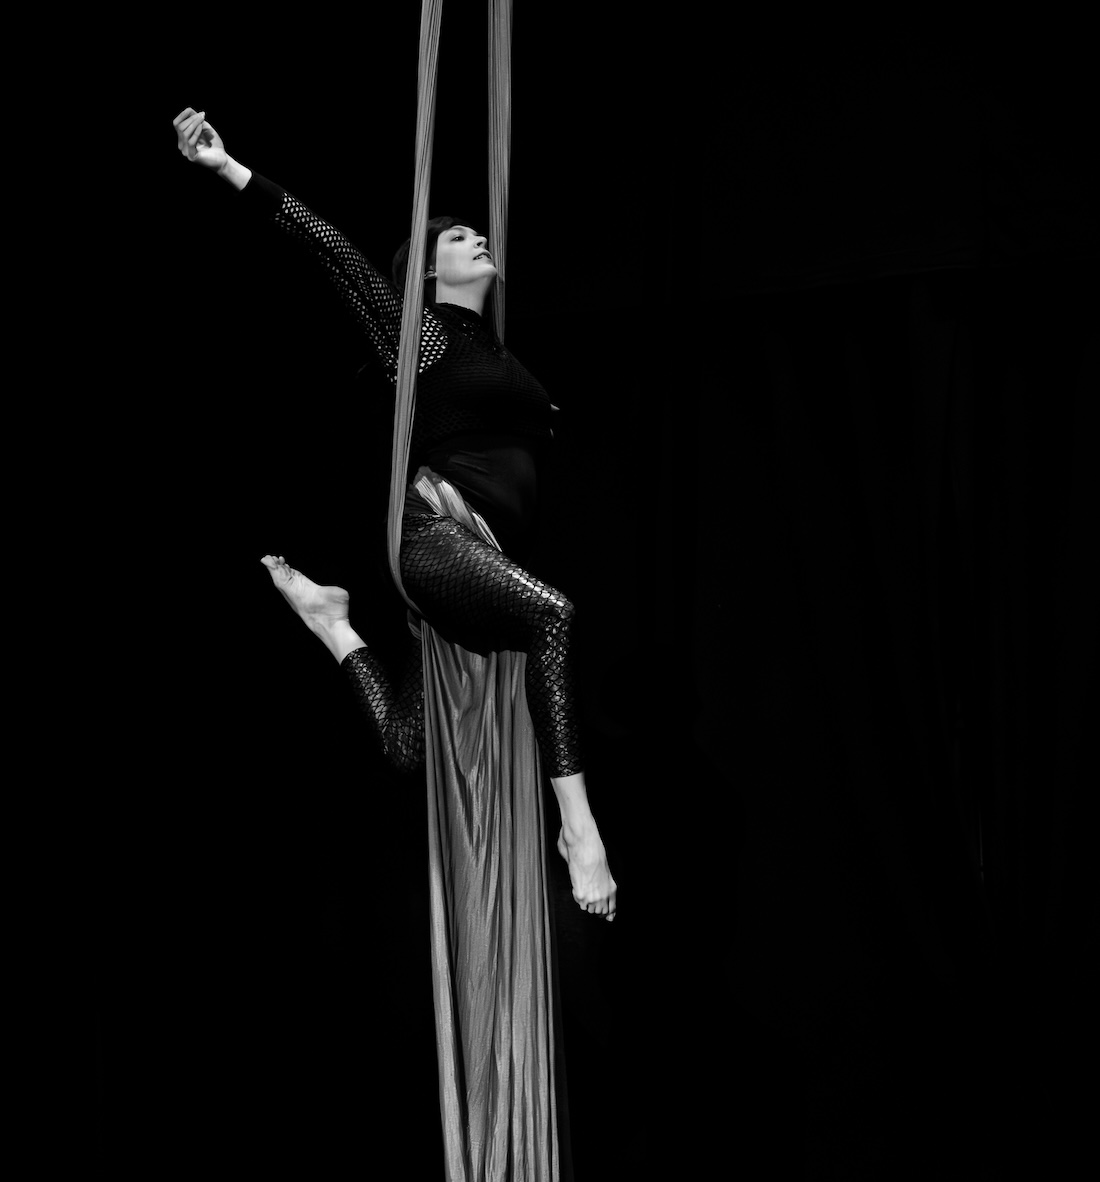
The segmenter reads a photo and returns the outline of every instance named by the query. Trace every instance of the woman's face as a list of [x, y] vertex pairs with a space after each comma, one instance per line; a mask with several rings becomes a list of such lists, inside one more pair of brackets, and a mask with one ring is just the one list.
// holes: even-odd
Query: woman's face
[[496, 266], [486, 246], [487, 239], [466, 226], [454, 226], [440, 233], [437, 239], [434, 270], [438, 286], [458, 286], [477, 281], [484, 281], [496, 275]]

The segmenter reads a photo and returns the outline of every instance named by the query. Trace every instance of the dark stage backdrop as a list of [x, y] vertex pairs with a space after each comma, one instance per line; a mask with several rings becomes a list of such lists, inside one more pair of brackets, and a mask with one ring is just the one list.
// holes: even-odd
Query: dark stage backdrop
[[[616, 925], [583, 922], [553, 861], [576, 1178], [993, 1178], [1025, 1156], [1052, 1178], [1084, 1135], [1083, 1016], [1094, 915], [1082, 786], [1095, 773], [1093, 691], [1096, 190], [1085, 136], [1083, 39], [1071, 30], [908, 28], [679, 19], [518, 5], [508, 343], [561, 406], [536, 564], [578, 603], [590, 790], [622, 892]], [[355, 626], [393, 663], [405, 648], [404, 613], [384, 568], [390, 394], [322, 275], [274, 232], [243, 221], [230, 190], [177, 155], [170, 121], [186, 104], [204, 108], [235, 157], [289, 188], [385, 266], [408, 229], [415, 101], [416, 5], [404, 12], [240, 34], [209, 25], [149, 31], [122, 105], [137, 182], [111, 189], [109, 253], [125, 297], [111, 309], [112, 398], [86, 421], [97, 448], [95, 537], [140, 595], [87, 611], [118, 687], [93, 703], [98, 751], [115, 771], [89, 803], [98, 864], [91, 895], [97, 1147], [112, 1177], [214, 1169], [248, 1175], [439, 1177], [439, 1143], [427, 934], [424, 791], [385, 770], [334, 664], [271, 589], [259, 556], [276, 551], [317, 580], [350, 588]], [[445, 16], [434, 210], [485, 223], [485, 50], [480, 6], [453, 5]]]

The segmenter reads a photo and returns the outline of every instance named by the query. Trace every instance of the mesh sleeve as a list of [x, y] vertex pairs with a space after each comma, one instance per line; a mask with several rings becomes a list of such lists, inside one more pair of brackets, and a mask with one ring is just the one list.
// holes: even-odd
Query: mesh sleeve
[[391, 282], [337, 229], [320, 217], [301, 201], [266, 178], [254, 172], [243, 192], [250, 207], [272, 218], [276, 225], [301, 245], [317, 260], [328, 275], [354, 320], [370, 341], [390, 376], [396, 373], [401, 316], [400, 297]]
[[[402, 300], [394, 285], [337, 229], [320, 217], [301, 201], [262, 175], [254, 172], [243, 192], [247, 204], [271, 217], [280, 228], [312, 254], [329, 276], [345, 305], [376, 351], [391, 382], [396, 380], [402, 309]], [[423, 372], [442, 358], [448, 347], [447, 331], [437, 316], [425, 308], [422, 324], [419, 371]]]
[[324, 268], [354, 319], [371, 342], [388, 372], [396, 372], [401, 316], [401, 305], [396, 291], [392, 285], [341, 232], [322, 219], [290, 193], [285, 193], [281, 208], [275, 217], [275, 223], [311, 251]]

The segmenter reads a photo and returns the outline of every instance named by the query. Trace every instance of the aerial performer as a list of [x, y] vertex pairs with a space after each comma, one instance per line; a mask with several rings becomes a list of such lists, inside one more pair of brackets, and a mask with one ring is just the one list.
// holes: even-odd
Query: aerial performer
[[[387, 759], [401, 773], [427, 772], [431, 932], [440, 1095], [447, 1182], [558, 1182], [571, 1174], [558, 1142], [560, 1080], [555, 1081], [555, 1015], [546, 858], [542, 784], [548, 778], [561, 816], [555, 846], [567, 865], [573, 898], [582, 911], [613, 922], [617, 890], [587, 794], [578, 719], [572, 602], [521, 564], [536, 519], [539, 462], [551, 438], [551, 400], [541, 385], [504, 346], [486, 311], [498, 273], [493, 244], [474, 228], [441, 216], [427, 221], [412, 425], [399, 522], [399, 586], [409, 605], [410, 653], [402, 675], [394, 680], [351, 624], [347, 590], [317, 584], [277, 554], [262, 557], [275, 588], [341, 667]], [[412, 238], [398, 250], [387, 278], [345, 237], [290, 193], [233, 158], [203, 112], [187, 107], [174, 120], [179, 152], [238, 190], [240, 205], [258, 219], [268, 219], [313, 255], [396, 385]]]

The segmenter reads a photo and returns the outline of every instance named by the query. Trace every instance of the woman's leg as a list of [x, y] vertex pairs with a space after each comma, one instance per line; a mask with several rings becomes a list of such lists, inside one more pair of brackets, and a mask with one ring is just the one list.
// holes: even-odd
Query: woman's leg
[[466, 647], [508, 648], [525, 652], [527, 701], [540, 750], [552, 778], [566, 778], [582, 770], [572, 651], [574, 607], [562, 593], [537, 579], [453, 518], [424, 515], [408, 515], [402, 536], [401, 572], [406, 591], [436, 630]]
[[[614, 919], [617, 889], [609, 870], [602, 840], [589, 806], [580, 756], [570, 641], [573, 607], [563, 595], [530, 575], [453, 519], [426, 516], [407, 518], [402, 547], [402, 576], [410, 595], [441, 630], [472, 638], [472, 648], [487, 643], [517, 648], [528, 653], [526, 688], [535, 731], [549, 768], [562, 819], [558, 848], [568, 864], [574, 897], [583, 910]], [[262, 560], [285, 599], [352, 677], [356, 691], [390, 758], [406, 771], [421, 765], [424, 750], [422, 673], [418, 661], [412, 661], [400, 688], [396, 692], [348, 620], [349, 593], [338, 587], [320, 587], [278, 558], [267, 556]]]
[[410, 514], [405, 520], [402, 537], [401, 572], [406, 591], [437, 631], [465, 647], [505, 647], [527, 652], [525, 689], [533, 726], [563, 817], [558, 849], [569, 865], [574, 898], [586, 911], [614, 918], [616, 887], [608, 868], [604, 847], [588, 801], [581, 756], [572, 641], [574, 607], [566, 597], [519, 566], [452, 518]]
[[400, 685], [394, 687], [382, 666], [351, 627], [349, 619], [349, 594], [341, 588], [319, 586], [286, 564], [282, 557], [268, 556], [262, 559], [276, 586], [303, 621], [322, 641], [351, 679], [354, 691], [381, 743], [384, 752], [393, 766], [399, 771], [414, 772], [421, 767], [424, 759], [423, 686], [420, 642], [411, 645], [409, 658]]
[[350, 677], [356, 697], [377, 736], [388, 761], [396, 770], [410, 773], [418, 771], [424, 765], [425, 753], [423, 665], [421, 640], [412, 637], [399, 685], [395, 687], [378, 660], [365, 646], [354, 649], [340, 663]]

